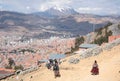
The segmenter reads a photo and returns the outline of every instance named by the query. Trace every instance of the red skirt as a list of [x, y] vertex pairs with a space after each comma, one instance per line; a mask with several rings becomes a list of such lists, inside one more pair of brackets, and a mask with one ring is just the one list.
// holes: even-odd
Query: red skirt
[[93, 67], [91, 71], [92, 75], [98, 75], [99, 73], [99, 68], [97, 67]]

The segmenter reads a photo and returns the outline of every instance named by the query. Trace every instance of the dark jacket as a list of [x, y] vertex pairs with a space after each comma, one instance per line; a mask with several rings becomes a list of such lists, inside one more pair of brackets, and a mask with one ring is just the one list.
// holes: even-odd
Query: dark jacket
[[59, 71], [59, 67], [58, 64], [55, 64], [53, 67], [53, 71]]

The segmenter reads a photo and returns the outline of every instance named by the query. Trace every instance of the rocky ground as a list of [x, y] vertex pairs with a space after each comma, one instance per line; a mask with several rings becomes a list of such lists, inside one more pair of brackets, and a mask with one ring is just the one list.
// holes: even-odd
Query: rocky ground
[[[23, 81], [120, 81], [120, 45], [118, 45], [112, 48], [113, 49], [104, 50], [98, 55], [89, 57], [84, 59], [81, 59], [79, 63], [76, 64], [72, 64], [68, 62], [70, 58], [76, 58], [80, 56], [81, 55], [73, 55], [62, 60], [64, 60], [60, 66], [60, 69], [61, 77], [55, 79], [54, 76], [54, 74], [52, 70], [48, 70], [44, 65], [41, 67], [36, 71], [23, 75], [17, 75], [16, 77], [16, 75], [5, 80], [1, 80], [3, 81], [21, 81], [19, 80], [23, 79]], [[97, 60], [98, 61], [99, 69], [100, 72], [99, 75], [91, 75], [90, 71], [92, 67], [92, 65], [94, 61], [95, 60]], [[18, 77], [18, 80], [17, 79]]]

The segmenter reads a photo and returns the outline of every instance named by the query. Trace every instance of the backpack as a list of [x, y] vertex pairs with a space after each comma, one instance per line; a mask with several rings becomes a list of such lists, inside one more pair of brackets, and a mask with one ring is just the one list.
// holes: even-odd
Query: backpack
[[49, 70], [51, 67], [50, 63], [49, 62], [47, 65], [46, 63], [46, 66]]

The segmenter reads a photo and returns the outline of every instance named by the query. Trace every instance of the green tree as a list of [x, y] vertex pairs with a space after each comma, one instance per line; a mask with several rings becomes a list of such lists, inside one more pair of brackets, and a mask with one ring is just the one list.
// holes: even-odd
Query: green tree
[[84, 41], [84, 37], [79, 37], [75, 39], [75, 48], [77, 48], [78, 50], [80, 43], [81, 45]]
[[73, 47], [75, 48], [71, 47], [71, 51], [72, 53], [77, 50], [79, 49], [79, 45], [83, 43], [84, 43], [84, 37], [77, 37], [75, 40], [75, 47]]

